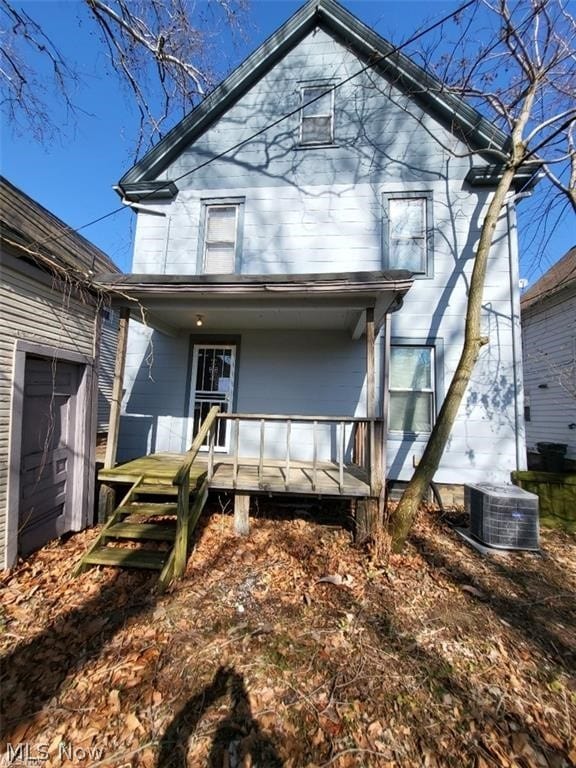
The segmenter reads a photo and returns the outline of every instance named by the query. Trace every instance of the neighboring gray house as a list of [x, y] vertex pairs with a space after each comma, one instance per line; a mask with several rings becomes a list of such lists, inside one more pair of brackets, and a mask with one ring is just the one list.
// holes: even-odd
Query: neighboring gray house
[[100, 271], [119, 271], [106, 255], [5, 179], [0, 176], [0, 212], [2, 269], [0, 290], [0, 567], [13, 566], [18, 555], [24, 555], [53, 538], [71, 530], [79, 530], [92, 521], [94, 501], [94, 455], [96, 439], [97, 379], [102, 296], [90, 287], [93, 274]]
[[522, 335], [524, 354], [525, 408], [527, 445], [530, 452], [536, 452], [538, 442], [547, 442], [567, 444], [567, 458], [576, 460], [576, 247], [573, 247], [536, 282], [521, 298]]
[[[508, 138], [401, 53], [391, 54], [392, 47], [333, 0], [309, 1], [122, 178], [117, 191], [138, 210], [132, 273], [119, 281], [103, 275], [102, 283], [118, 282], [126, 295], [140, 300], [147, 311], [148, 325], [131, 316], [119, 451], [119, 459], [160, 451], [184, 451], [211, 403], [241, 414], [380, 417], [386, 436], [383, 446], [385, 478], [406, 481], [419, 459], [461, 351], [467, 290], [481, 219], [501, 170], [484, 150], [506, 146]], [[511, 195], [499, 221], [489, 262], [482, 323], [491, 343], [484, 347], [436, 478], [439, 483], [509, 481], [510, 470], [525, 468], [517, 245], [514, 199]], [[288, 438], [291, 442], [291, 459], [311, 460], [313, 425], [301, 422], [287, 437], [285, 424], [267, 424], [266, 457], [284, 459]], [[258, 457], [260, 424], [246, 423], [237, 444], [242, 457]], [[335, 459], [340, 447], [333, 431], [325, 427], [318, 448], [323, 459]], [[237, 438], [223, 421], [215, 448], [226, 456]], [[376, 333], [374, 387], [365, 333]], [[351, 451], [352, 433], [346, 435], [344, 450]], [[522, 174], [517, 183], [528, 186], [532, 179]]]

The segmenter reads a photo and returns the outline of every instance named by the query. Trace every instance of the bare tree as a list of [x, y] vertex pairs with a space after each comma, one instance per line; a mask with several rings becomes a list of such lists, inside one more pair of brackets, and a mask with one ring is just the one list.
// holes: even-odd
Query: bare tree
[[[241, 30], [247, 0], [210, 0], [206, 4], [189, 0], [82, 0], [70, 6], [70, 13], [78, 13], [79, 33], [91, 25], [99, 36], [110, 66], [134, 99], [141, 120], [137, 151], [144, 145], [154, 142], [204, 96], [221, 74], [212, 62], [222, 60], [219, 33], [226, 27], [227, 32]], [[55, 96], [71, 115], [75, 112], [74, 93], [80, 81], [76, 62], [70, 61], [36, 20], [13, 0], [0, 0], [0, 101], [10, 126], [32, 131], [36, 138], [47, 139], [58, 129], [52, 116], [51, 98]], [[46, 72], [51, 74], [47, 83]]]
[[[463, 347], [458, 364], [422, 457], [390, 521], [393, 552], [402, 549], [418, 509], [436, 473], [481, 349], [490, 340], [481, 333], [481, 309], [488, 259], [498, 219], [514, 188], [514, 180], [519, 171], [531, 166], [540, 169], [550, 184], [550, 192], [562, 195], [570, 208], [576, 213], [576, 156], [574, 139], [576, 127], [576, 23], [564, 0], [483, 0], [482, 5], [489, 13], [493, 25], [479, 36], [463, 35], [449, 58], [442, 63], [444, 82], [455, 70], [459, 75], [450, 85], [453, 91], [479, 104], [510, 137], [509, 148], [492, 156], [499, 169], [499, 178], [482, 223], [469, 288]], [[487, 41], [481, 44], [464, 42], [471, 39]], [[461, 24], [470, 24], [470, 19], [462, 19]]]

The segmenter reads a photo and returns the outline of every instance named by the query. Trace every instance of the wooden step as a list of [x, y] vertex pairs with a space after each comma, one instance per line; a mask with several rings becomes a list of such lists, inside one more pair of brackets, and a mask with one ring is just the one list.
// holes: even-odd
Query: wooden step
[[139, 549], [130, 549], [103, 547], [95, 550], [83, 557], [83, 564], [101, 565], [110, 566], [140, 568], [144, 569], [161, 570], [169, 557], [170, 551], [163, 551]]
[[175, 540], [176, 527], [174, 523], [129, 523], [121, 522], [108, 527], [105, 533], [105, 538], [116, 538], [140, 540], [171, 541]]
[[135, 489], [134, 494], [135, 497], [142, 495], [162, 495], [177, 496], [178, 492], [177, 486], [170, 484], [141, 484]]
[[121, 514], [126, 515], [157, 516], [162, 516], [177, 515], [177, 503], [162, 503], [140, 502], [130, 502], [132, 503], [119, 507], [116, 511]]

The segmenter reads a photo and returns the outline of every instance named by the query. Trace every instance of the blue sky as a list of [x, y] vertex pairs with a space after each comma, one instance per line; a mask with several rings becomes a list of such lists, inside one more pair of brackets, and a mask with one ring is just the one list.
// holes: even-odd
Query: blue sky
[[[79, 110], [74, 122], [62, 111], [58, 117], [65, 125], [65, 135], [42, 145], [26, 133], [15, 137], [6, 125], [2, 126], [0, 163], [2, 172], [9, 180], [76, 229], [118, 207], [120, 200], [112, 188], [123, 173], [132, 165], [136, 117], [125, 94], [105, 71], [104, 52], [96, 36], [90, 35], [88, 24], [78, 25], [79, 0], [38, 0], [19, 4], [44, 27], [52, 39], [77, 66], [82, 82], [72, 97]], [[393, 42], [402, 42], [419, 29], [458, 7], [459, 3], [446, 0], [411, 1], [363, 0], [343, 0], [346, 7], [380, 34]], [[219, 74], [225, 75], [301, 6], [300, 0], [253, 0], [250, 6], [250, 20], [245, 41], [234, 46], [229, 39], [224, 40], [221, 49]], [[575, 243], [574, 223], [567, 215], [542, 250], [540, 243], [527, 236], [522, 241], [521, 275], [532, 282]], [[82, 234], [108, 253], [121, 269], [129, 271], [132, 245], [132, 213], [125, 210], [100, 223], [82, 230]], [[518, 212], [520, 227], [533, 217], [532, 210], [539, 200], [523, 202]]]

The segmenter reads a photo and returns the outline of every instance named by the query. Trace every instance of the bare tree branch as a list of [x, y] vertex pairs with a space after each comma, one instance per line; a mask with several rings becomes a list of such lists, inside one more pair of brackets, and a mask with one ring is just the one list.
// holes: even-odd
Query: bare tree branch
[[[167, 128], [179, 120], [210, 90], [217, 78], [225, 74], [213, 64], [220, 61], [216, 40], [225, 31], [227, 35], [237, 34], [241, 29], [248, 0], [211, 0], [198, 4], [190, 0], [82, 0], [68, 7], [88, 24], [92, 23], [97, 30], [110, 68], [129, 92], [139, 115], [140, 133], [136, 143], [138, 151], [159, 140]], [[38, 139], [46, 141], [62, 129], [52, 107], [53, 96], [65, 107], [72, 118], [76, 109], [74, 98], [79, 82], [78, 65], [63, 54], [38, 23], [11, 0], [0, 0], [0, 103], [10, 125], [15, 131], [31, 130]], [[45, 73], [49, 69], [50, 83], [47, 89]]]

